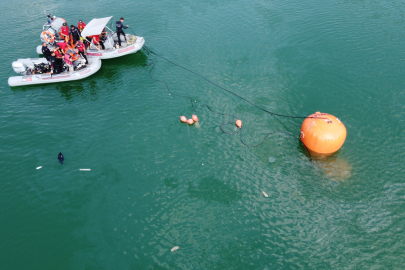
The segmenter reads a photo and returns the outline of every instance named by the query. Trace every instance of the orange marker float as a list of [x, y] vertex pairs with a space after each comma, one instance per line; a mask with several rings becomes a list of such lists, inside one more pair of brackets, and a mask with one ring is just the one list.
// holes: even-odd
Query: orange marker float
[[347, 132], [345, 127], [339, 119], [332, 115], [325, 113], [316, 112], [316, 113], [309, 116], [305, 119], [302, 125], [300, 138], [307, 148], [312, 151], [321, 154], [330, 154], [335, 152], [339, 150], [343, 144], [345, 140]]
[[187, 122], [187, 118], [184, 116], [180, 116], [180, 121], [186, 123]]
[[187, 122], [189, 125], [195, 124], [194, 123], [193, 119], [188, 119]]
[[192, 115], [192, 119], [194, 122], [198, 122], [198, 117], [196, 115]]
[[236, 124], [237, 127], [241, 128], [242, 126], [242, 121], [238, 119], [237, 119], [235, 124]]

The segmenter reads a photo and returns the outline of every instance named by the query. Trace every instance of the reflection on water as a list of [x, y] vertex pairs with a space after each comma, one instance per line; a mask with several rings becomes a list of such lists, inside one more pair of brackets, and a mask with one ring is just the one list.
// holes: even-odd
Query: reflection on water
[[320, 168], [321, 168], [325, 175], [330, 179], [336, 181], [340, 181], [345, 180], [351, 177], [352, 167], [345, 159], [341, 157], [336, 153], [328, 156], [311, 153], [314, 163]]

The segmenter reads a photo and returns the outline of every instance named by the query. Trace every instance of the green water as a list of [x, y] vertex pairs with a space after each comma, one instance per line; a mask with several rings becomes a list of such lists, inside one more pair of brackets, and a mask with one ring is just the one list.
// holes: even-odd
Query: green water
[[[405, 129], [405, 49], [405, 3], [398, 1], [345, 0], [307, 1], [165, 1], [17, 1], [4, 2], [1, 13], [2, 39], [0, 83], [0, 269], [404, 269], [405, 205], [405, 156], [403, 152]], [[291, 132], [298, 136], [302, 120], [277, 118], [265, 113], [195, 76], [143, 51], [121, 58], [102, 61], [101, 71], [86, 79], [77, 82], [9, 88], [7, 78], [15, 75], [10, 63], [19, 58], [37, 57], [35, 51], [44, 19], [44, 10], [66, 19], [69, 24], [106, 16], [123, 17], [151, 50], [196, 72], [258, 105], [281, 114], [306, 116], [317, 111], [330, 113], [342, 120], [348, 131], [346, 142], [339, 152], [325, 160], [311, 161], [299, 142], [284, 135], [270, 136], [260, 147], [250, 148], [241, 144], [239, 135], [225, 135], [220, 128], [221, 123], [234, 119], [214, 114], [205, 108], [198, 114], [200, 127], [181, 124], [178, 116], [194, 114], [188, 99], [170, 96], [164, 84], [151, 79], [148, 75], [152, 59], [157, 63], [152, 75], [157, 79], [166, 81], [173, 93], [191, 96], [196, 107], [206, 103], [214, 110], [239, 117], [243, 122], [244, 131], [243, 140], [249, 144], [257, 144], [271, 131]], [[56, 157], [60, 151], [65, 155], [65, 163], [61, 166]]]

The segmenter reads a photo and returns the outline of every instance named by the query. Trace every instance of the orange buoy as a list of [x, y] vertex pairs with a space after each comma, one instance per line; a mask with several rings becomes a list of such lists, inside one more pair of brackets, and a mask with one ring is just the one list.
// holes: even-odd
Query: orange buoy
[[301, 133], [300, 137], [302, 141], [308, 149], [316, 153], [323, 154], [330, 154], [335, 152], [340, 149], [344, 142], [346, 137], [346, 129], [342, 122], [339, 119], [332, 115], [325, 113], [316, 112], [316, 113], [309, 116], [305, 119], [301, 127]]
[[184, 116], [180, 116], [180, 121], [186, 123], [187, 122], [187, 118]]
[[192, 119], [194, 122], [198, 122], [198, 117], [196, 115], [192, 115]]
[[242, 121], [238, 119], [237, 119], [235, 124], [236, 124], [237, 127], [241, 128], [242, 126]]
[[189, 125], [195, 124], [194, 123], [193, 119], [188, 119], [187, 122]]

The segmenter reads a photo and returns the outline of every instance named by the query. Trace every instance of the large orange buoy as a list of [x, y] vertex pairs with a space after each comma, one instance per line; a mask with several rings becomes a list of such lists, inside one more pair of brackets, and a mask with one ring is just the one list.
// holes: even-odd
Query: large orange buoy
[[180, 121], [185, 123], [186, 121], [187, 123], [187, 118], [184, 116], [180, 116]]
[[307, 148], [312, 151], [321, 154], [330, 154], [335, 152], [340, 149], [344, 142], [346, 137], [346, 129], [342, 122], [337, 118], [335, 116], [325, 113], [316, 112], [316, 113], [309, 116], [305, 119], [302, 125], [300, 138]]
[[237, 119], [235, 123], [237, 127], [241, 128], [242, 126], [242, 121], [238, 119]]
[[188, 119], [187, 122], [189, 125], [195, 124], [194, 123], [193, 119]]
[[192, 115], [192, 119], [194, 122], [198, 122], [198, 118], [197, 115]]

